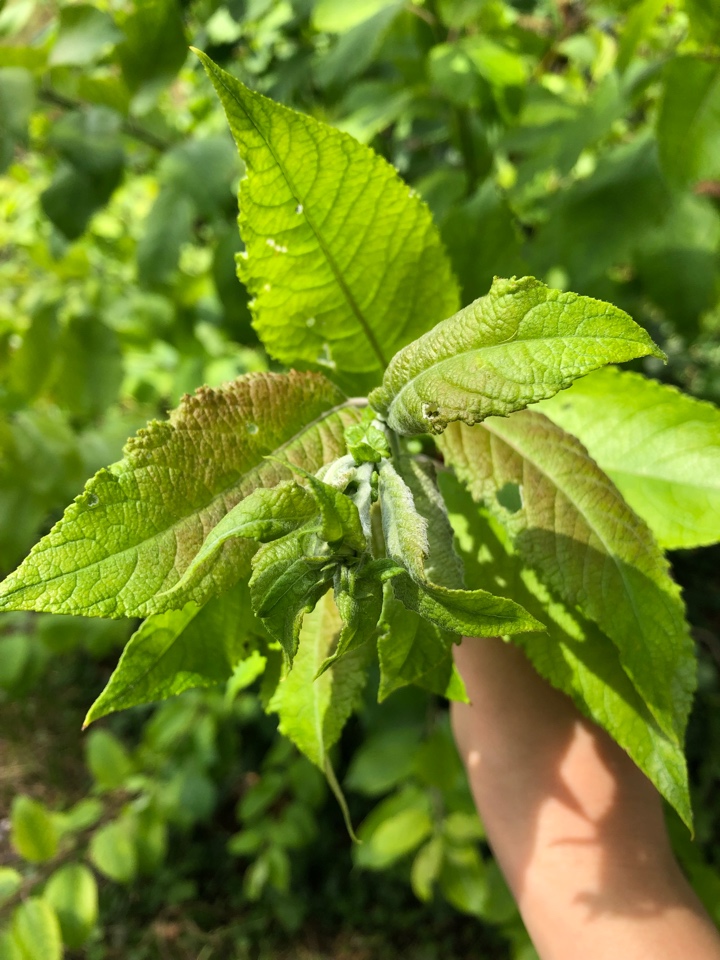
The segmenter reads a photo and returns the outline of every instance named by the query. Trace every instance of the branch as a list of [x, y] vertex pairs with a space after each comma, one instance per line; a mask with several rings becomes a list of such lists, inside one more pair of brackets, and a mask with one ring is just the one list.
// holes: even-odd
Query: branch
[[[160, 137], [138, 124], [132, 118], [125, 118], [122, 124], [122, 132], [156, 150], [164, 152], [172, 146], [170, 142]], [[43, 101], [66, 110], [80, 110], [89, 106], [87, 102], [68, 97], [44, 85], [39, 92], [39, 98]]]

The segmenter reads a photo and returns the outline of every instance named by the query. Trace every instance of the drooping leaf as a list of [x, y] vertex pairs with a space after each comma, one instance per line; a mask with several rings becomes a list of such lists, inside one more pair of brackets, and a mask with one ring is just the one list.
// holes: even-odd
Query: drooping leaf
[[23, 960], [62, 960], [63, 951], [60, 927], [57, 916], [52, 906], [38, 897], [29, 897], [14, 912], [12, 926], [12, 934]]
[[254, 296], [254, 324], [270, 353], [283, 362], [329, 363], [339, 371], [365, 375], [376, 383], [391, 355], [457, 308], [458, 292], [438, 234], [427, 209], [384, 160], [346, 134], [286, 108], [250, 90], [199, 53], [224, 106], [248, 174], [240, 189], [240, 226], [248, 257], [241, 261], [242, 278]]
[[297, 650], [303, 618], [312, 609], [331, 583], [338, 559], [330, 555], [326, 545], [321, 542], [313, 530], [302, 530], [262, 546], [252, 559], [253, 572], [250, 582], [253, 609], [273, 638], [281, 643], [288, 663], [292, 663]]
[[396, 600], [389, 584], [385, 588], [386, 598], [381, 621], [378, 643], [378, 655], [380, 667], [380, 683], [378, 698], [381, 702], [397, 689], [418, 681], [446, 661], [453, 643], [458, 641], [457, 635], [442, 630]]
[[664, 171], [672, 181], [682, 184], [707, 179], [720, 179], [720, 65], [712, 59], [686, 56], [673, 59], [666, 67], [664, 92], [657, 124], [659, 152]]
[[72, 949], [79, 949], [84, 945], [97, 921], [98, 913], [98, 890], [94, 875], [84, 864], [72, 863], [62, 867], [51, 876], [44, 889], [43, 898], [56, 912], [59, 922], [64, 944]]
[[371, 392], [370, 403], [384, 416], [391, 428], [405, 435], [442, 432], [450, 422], [460, 420], [471, 425], [491, 415], [506, 415], [557, 393], [579, 377], [608, 363], [620, 362], [649, 354], [664, 357], [645, 331], [617, 307], [593, 299], [551, 289], [532, 277], [494, 281], [490, 292], [396, 354], [385, 373], [382, 386]]
[[713, 543], [720, 539], [720, 409], [684, 394], [675, 388], [630, 372], [609, 369], [597, 372], [573, 385], [569, 391], [540, 405], [542, 412], [564, 429], [579, 438], [590, 454], [614, 482], [630, 505], [648, 524], [661, 545], [669, 549], [695, 547]]
[[386, 562], [381, 560], [365, 562], [361, 561], [359, 565], [350, 567], [343, 564], [336, 571], [334, 579], [334, 599], [342, 624], [336, 647], [332, 655], [325, 659], [318, 670], [318, 677], [340, 658], [353, 650], [363, 646], [373, 636], [382, 612], [383, 596], [382, 572], [387, 570]]
[[448, 506], [469, 582], [486, 589], [512, 596], [546, 624], [546, 632], [521, 635], [515, 638], [537, 670], [556, 687], [571, 696], [580, 710], [606, 730], [629, 755], [691, 828], [692, 822], [686, 764], [681, 746], [661, 730], [621, 665], [617, 648], [596, 625], [563, 603], [539, 581], [538, 577], [514, 552], [505, 529], [481, 508], [473, 508], [471, 496], [450, 473], [441, 476], [441, 487]]
[[298, 650], [291, 669], [280, 683], [268, 706], [268, 711], [279, 714], [279, 728], [320, 770], [327, 771], [328, 752], [337, 741], [347, 720], [358, 705], [366, 680], [367, 655], [364, 649], [352, 651], [336, 663], [332, 668], [315, 679], [320, 667], [333, 651], [343, 624], [329, 590], [318, 602], [314, 610], [306, 615], [301, 630]]
[[493, 418], [474, 428], [454, 424], [439, 441], [445, 456], [476, 500], [483, 501], [508, 529], [520, 556], [556, 594], [597, 624], [617, 646], [621, 663], [662, 729], [677, 743], [682, 742], [695, 684], [695, 659], [679, 589], [670, 577], [668, 565], [645, 523], [628, 507], [613, 483], [590, 458], [582, 444], [537, 412], [525, 411], [507, 419]]
[[201, 604], [212, 592], [223, 590], [249, 572], [249, 561], [256, 544], [235, 540], [225, 544], [199, 583], [185, 596], [157, 597], [178, 581], [202, 545], [206, 534], [233, 506], [258, 487], [289, 479], [289, 470], [264, 458], [270, 453], [313, 471], [344, 452], [343, 429], [360, 416], [355, 408], [342, 404], [342, 395], [325, 378], [312, 374], [250, 374], [217, 391], [204, 388], [185, 400], [167, 422], [151, 424], [127, 444], [123, 461], [97, 473], [58, 523], [0, 588], [0, 609], [30, 609], [104, 617], [141, 616], [184, 605], [189, 599]]
[[109, 682], [86, 716], [85, 726], [110, 713], [133, 706], [165, 699], [190, 688], [213, 686], [229, 678], [235, 666], [248, 652], [252, 615], [247, 587], [238, 585], [217, 598], [212, 598], [202, 609], [191, 601], [182, 609], [151, 615], [131, 637]]

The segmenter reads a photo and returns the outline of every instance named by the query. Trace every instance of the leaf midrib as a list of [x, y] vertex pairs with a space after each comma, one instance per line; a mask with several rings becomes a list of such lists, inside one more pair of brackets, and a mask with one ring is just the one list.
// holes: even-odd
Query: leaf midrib
[[[512, 337], [496, 343], [483, 345], [456, 352], [449, 356], [435, 362], [419, 371], [406, 381], [394, 395], [390, 401], [389, 408], [398, 404], [404, 392], [412, 387], [416, 381], [421, 379], [429, 374], [439, 375], [439, 369], [448, 364], [452, 364], [461, 357], [466, 357], [507, 346], [511, 343], [527, 345], [551, 341], [555, 343], [568, 340], [590, 340], [596, 343], [600, 340], [606, 341], [613, 340], [629, 343], [636, 343], [642, 347], [641, 341], [633, 340], [627, 337], [606, 335], [599, 337], [588, 335], [565, 334], [560, 335], [522, 339], [516, 339]], [[498, 371], [499, 375], [503, 374]]]
[[225, 82], [222, 75], [213, 71], [228, 94], [243, 112], [265, 144], [286, 181], [297, 203], [303, 206], [303, 216], [310, 227], [329, 265], [334, 277], [346, 300], [368, 341], [383, 370], [387, 367], [387, 361], [377, 340], [368, 322], [365, 318], [352, 292], [345, 282], [339, 267], [331, 253], [319, 230], [306, 210], [307, 199], [301, 196], [285, 166], [281, 161], [273, 145], [267, 138], [243, 104]]

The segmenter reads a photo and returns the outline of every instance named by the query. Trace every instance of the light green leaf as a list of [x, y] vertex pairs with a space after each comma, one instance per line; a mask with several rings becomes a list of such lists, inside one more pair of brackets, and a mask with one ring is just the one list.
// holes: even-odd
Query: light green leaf
[[609, 304], [573, 294], [554, 291], [532, 277], [494, 281], [489, 293], [443, 322], [393, 357], [384, 377], [382, 386], [371, 393], [370, 402], [385, 418], [391, 428], [405, 435], [442, 432], [450, 422], [460, 420], [471, 425], [491, 415], [506, 415], [552, 395], [570, 385], [572, 381], [607, 363], [620, 362], [649, 354], [665, 358], [646, 333], [621, 310]]
[[459, 640], [457, 636], [441, 629], [411, 610], [406, 609], [394, 596], [391, 587], [387, 584], [385, 604], [380, 624], [380, 635], [378, 641], [378, 654], [380, 669], [380, 685], [377, 700], [382, 701], [399, 688], [418, 681], [439, 665], [445, 663], [453, 643]]
[[443, 858], [443, 842], [441, 836], [434, 836], [418, 852], [413, 862], [411, 870], [411, 883], [413, 891], [422, 902], [429, 902], [432, 898], [433, 888], [439, 876]]
[[90, 841], [89, 854], [91, 862], [103, 875], [118, 883], [129, 883], [136, 877], [138, 865], [134, 834], [130, 820], [123, 818], [107, 824], [94, 833]]
[[415, 505], [412, 492], [396, 469], [392, 461], [386, 459], [380, 463], [378, 486], [378, 495], [382, 511], [382, 522], [386, 551], [392, 559], [406, 569], [414, 579], [421, 581], [425, 579], [425, 559], [429, 552], [429, 546], [426, 519], [420, 515]]
[[441, 476], [441, 484], [470, 581], [487, 589], [511, 595], [547, 624], [546, 632], [522, 635], [515, 638], [538, 671], [559, 689], [571, 696], [580, 710], [606, 730], [629, 755], [691, 828], [692, 822], [686, 767], [682, 747], [661, 730], [621, 665], [617, 649], [596, 625], [565, 605], [542, 585], [537, 577], [512, 550], [507, 532], [483, 510], [473, 509], [470, 495], [450, 473]]
[[0, 867], [0, 905], [4, 904], [11, 897], [19, 890], [22, 884], [22, 875], [16, 870], [9, 867]]
[[414, 611], [444, 631], [479, 637], [504, 636], [541, 629], [542, 625], [518, 604], [503, 597], [496, 596], [483, 590], [454, 590], [429, 583], [418, 584], [404, 573], [392, 580], [392, 588], [397, 598], [409, 609]]
[[124, 38], [109, 14], [89, 4], [81, 4], [62, 7], [59, 12], [59, 30], [57, 39], [50, 52], [49, 61], [50, 66], [69, 65], [89, 65], [97, 59], [113, 45]]
[[31, 897], [20, 905], [13, 914], [12, 933], [23, 960], [61, 960], [63, 952], [60, 926], [55, 912], [49, 904], [37, 897]]
[[428, 794], [413, 787], [408, 788], [386, 799], [375, 808], [361, 825], [358, 834], [361, 843], [353, 851], [356, 865], [369, 869], [379, 870], [384, 869], [414, 850], [430, 836], [433, 827]]
[[346, 439], [348, 450], [357, 464], [366, 463], [379, 463], [382, 459], [391, 457], [391, 452], [386, 433], [372, 422], [351, 425], [346, 432]]
[[436, 665], [413, 681], [414, 685], [442, 697], [454, 702], [470, 703], [464, 682], [454, 663], [452, 654], [449, 650], [445, 657]]
[[362, 647], [375, 633], [382, 612], [383, 600], [383, 587], [380, 574], [387, 569], [386, 561], [378, 561], [362, 562], [356, 566], [349, 567], [343, 564], [336, 571], [334, 581], [334, 599], [342, 622], [342, 626], [334, 653], [324, 660], [318, 671], [318, 677], [339, 659], [351, 651]]
[[0, 609], [28, 609], [106, 617], [141, 616], [182, 605], [190, 599], [202, 604], [212, 592], [224, 590], [249, 572], [249, 561], [256, 544], [245, 541], [228, 541], [198, 584], [185, 596], [157, 597], [176, 584], [200, 548], [207, 533], [231, 508], [255, 489], [289, 479], [288, 470], [265, 458], [269, 453], [313, 471], [344, 452], [343, 429], [360, 417], [355, 407], [343, 405], [341, 393], [324, 378], [314, 374], [248, 374], [218, 390], [203, 388], [184, 400], [166, 423], [153, 422], [127, 443], [124, 459], [93, 477], [53, 530], [35, 546], [25, 563], [0, 586]]
[[240, 188], [240, 224], [248, 259], [241, 261], [241, 277], [254, 296], [254, 324], [270, 353], [285, 363], [324, 363], [339, 371], [365, 375], [377, 383], [390, 356], [457, 308], [458, 294], [448, 261], [427, 207], [401, 180], [387, 162], [342, 132], [279, 105], [250, 90], [199, 53], [224, 106], [248, 174]]
[[190, 585], [197, 581], [201, 572], [227, 541], [235, 539], [249, 539], [266, 542], [281, 538], [308, 523], [317, 513], [316, 503], [306, 489], [292, 481], [287, 481], [271, 488], [258, 488], [233, 507], [212, 530], [181, 578], [169, 593], [182, 595]]
[[357, 507], [351, 499], [333, 485], [324, 482], [307, 471], [294, 467], [293, 470], [305, 476], [309, 490], [316, 502], [322, 521], [318, 534], [330, 545], [338, 548], [343, 544], [358, 552], [366, 551], [367, 543], [362, 527]]
[[18, 795], [13, 800], [11, 811], [11, 842], [16, 851], [25, 859], [34, 863], [42, 862], [52, 859], [57, 852], [59, 839], [57, 826], [53, 815], [42, 803], [24, 795]]
[[467, 845], [457, 849], [448, 846], [442, 865], [439, 881], [440, 890], [445, 898], [460, 911], [479, 917], [483, 916], [488, 896], [487, 872], [486, 867], [476, 847]]
[[399, 9], [402, 5], [400, 0], [316, 0], [313, 11], [313, 23], [316, 29], [325, 32], [343, 34], [388, 8]]
[[63, 866], [50, 877], [43, 893], [43, 898], [56, 912], [59, 922], [64, 944], [71, 949], [79, 949], [85, 943], [97, 922], [98, 912], [98, 890], [94, 875], [85, 865], [74, 863]]
[[4, 931], [0, 931], [0, 960], [25, 960], [21, 952], [17, 941], [10, 932]]
[[330, 556], [326, 548], [312, 531], [301, 531], [262, 546], [253, 559], [253, 573], [249, 583], [254, 612], [261, 620], [273, 638], [281, 643], [288, 662], [292, 664], [297, 648], [304, 615], [312, 610], [332, 580], [337, 560]]
[[300, 633], [299, 646], [291, 669], [280, 683], [268, 706], [268, 711], [279, 714], [279, 729], [317, 766], [325, 772], [328, 767], [328, 752], [337, 741], [347, 720], [358, 705], [365, 685], [367, 660], [365, 648], [347, 654], [328, 671], [315, 679], [322, 664], [332, 654], [342, 626], [341, 620], [331, 592], [327, 592], [318, 602], [314, 610], [306, 615]]
[[679, 589], [670, 577], [668, 564], [644, 522], [633, 513], [611, 481], [590, 458], [581, 444], [541, 414], [528, 411], [506, 419], [494, 418], [475, 428], [454, 424], [439, 442], [445, 456], [477, 501], [482, 500], [508, 529], [519, 554], [554, 592], [597, 624], [617, 647], [624, 668], [661, 727], [677, 744], [682, 742], [695, 684], [695, 659]]
[[145, 621], [130, 639], [110, 680], [87, 714], [85, 726], [110, 713], [136, 705], [163, 700], [192, 688], [213, 686], [228, 679], [237, 663], [247, 652], [252, 618], [247, 586], [233, 588], [218, 598], [212, 599], [202, 608], [191, 602], [182, 609], [153, 615]]
[[672, 549], [707, 545], [720, 540], [720, 410], [712, 405], [683, 394], [675, 388], [630, 372], [609, 369], [597, 372], [573, 385], [568, 392], [542, 403], [540, 410], [563, 428], [578, 437], [603, 470], [609, 475], [632, 508], [646, 521], [662, 546]]
[[86, 761], [89, 769], [97, 786], [104, 790], [112, 790], [123, 786], [125, 782], [136, 770], [123, 743], [110, 731], [102, 729], [95, 729], [88, 736], [86, 746]]
[[657, 123], [658, 146], [662, 166], [669, 179], [680, 184], [701, 180], [720, 178], [720, 64], [714, 60], [686, 56], [672, 59], [666, 67], [664, 92]]

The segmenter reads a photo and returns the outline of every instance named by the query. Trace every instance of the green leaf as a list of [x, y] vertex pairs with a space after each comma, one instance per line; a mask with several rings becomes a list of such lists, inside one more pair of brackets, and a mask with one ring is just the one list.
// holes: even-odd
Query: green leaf
[[22, 903], [16, 910], [13, 916], [12, 931], [13, 938], [19, 948], [23, 960], [61, 960], [63, 953], [60, 927], [56, 913], [49, 904], [37, 897], [31, 897]]
[[64, 944], [72, 949], [79, 949], [85, 943], [97, 922], [98, 914], [98, 890], [94, 875], [85, 865], [74, 863], [62, 867], [49, 878], [43, 893], [43, 898], [56, 912], [59, 922]]
[[414, 850], [430, 836], [433, 827], [428, 794], [413, 787], [408, 788], [386, 799], [375, 808], [360, 826], [358, 833], [361, 843], [353, 851], [357, 866], [375, 870], [385, 869]]
[[434, 836], [418, 852], [413, 862], [411, 870], [411, 883], [414, 894], [423, 902], [429, 902], [432, 898], [434, 885], [439, 876], [443, 858], [443, 842], [441, 836]]
[[202, 608], [191, 602], [182, 609], [153, 615], [145, 621], [130, 639], [110, 680], [87, 714], [84, 726], [110, 713], [136, 705], [163, 700], [192, 688], [213, 686], [229, 678], [235, 666], [247, 651], [250, 622], [249, 597], [247, 588], [234, 587], [220, 597], [211, 600]]
[[487, 589], [511, 595], [547, 624], [546, 632], [522, 635], [515, 638], [538, 671], [556, 687], [571, 696], [580, 710], [606, 730], [629, 755], [691, 828], [692, 822], [686, 765], [682, 747], [661, 730], [621, 665], [617, 649], [596, 625], [568, 607], [546, 588], [513, 550], [506, 531], [484, 511], [473, 507], [470, 495], [451, 474], [444, 474], [440, 481], [470, 581]]
[[314, 5], [312, 20], [316, 29], [324, 32], [344, 34], [387, 8], [398, 8], [402, 5], [400, 0], [318, 0]]
[[[120, 24], [126, 40], [117, 48], [124, 78], [129, 88], [137, 94], [140, 90], [147, 94], [150, 104], [158, 90], [173, 78], [185, 61], [188, 51], [181, 13], [177, 0], [137, 0]], [[145, 101], [143, 97], [140, 102], [145, 106]]]
[[58, 831], [53, 815], [42, 803], [24, 795], [14, 797], [11, 812], [11, 842], [16, 851], [25, 859], [34, 863], [47, 861], [54, 857], [58, 848]]
[[553, 290], [531, 277], [515, 280], [495, 280], [489, 293], [402, 350], [392, 359], [380, 387], [372, 392], [369, 403], [384, 416], [391, 428], [405, 435], [441, 433], [450, 422], [460, 420], [471, 425], [491, 415], [505, 415], [559, 392], [576, 379], [603, 365], [649, 355], [665, 358], [646, 332], [615, 306], [585, 297]]
[[448, 847], [442, 865], [439, 880], [439, 887], [444, 897], [460, 911], [483, 918], [488, 897], [487, 869], [476, 847], [467, 845], [456, 849]]
[[2, 119], [0, 126], [0, 172], [4, 172], [13, 160], [16, 144], [27, 141], [28, 122], [33, 108], [35, 95], [33, 79], [31, 73], [21, 67], [10, 67], [0, 69], [0, 115]]
[[63, 7], [59, 12], [59, 27], [58, 36], [48, 58], [50, 66], [69, 65], [84, 66], [94, 62], [116, 43], [124, 38], [109, 14], [89, 4], [81, 4]]
[[[668, 564], [644, 522], [633, 513], [609, 478], [603, 474], [579, 442], [539, 413], [527, 411], [507, 419], [493, 418], [474, 428], [454, 424], [439, 442], [445, 456], [476, 500], [483, 501], [507, 528], [520, 555], [561, 598], [594, 621], [616, 645], [624, 668], [660, 726], [677, 744], [682, 742], [695, 684], [695, 659], [679, 589], [670, 577]], [[518, 504], [503, 505], [501, 497], [517, 488]]]
[[380, 635], [378, 641], [378, 654], [380, 669], [379, 701], [383, 700], [396, 690], [411, 683], [416, 683], [434, 669], [445, 662], [453, 643], [459, 640], [457, 636], [441, 629], [418, 614], [405, 608], [393, 595], [389, 584], [386, 588], [386, 598], [380, 625]]
[[0, 931], [0, 960], [25, 960], [20, 950], [17, 940], [8, 932], [4, 931]]
[[268, 711], [279, 714], [279, 729], [321, 770], [326, 771], [328, 766], [328, 752], [338, 740], [346, 722], [359, 703], [366, 680], [367, 656], [364, 648], [346, 654], [333, 668], [315, 679], [322, 664], [332, 653], [341, 629], [341, 619], [331, 593], [327, 592], [318, 602], [314, 610], [306, 615], [300, 632], [299, 645], [292, 668], [281, 681], [268, 706]]
[[[407, 607], [433, 623], [443, 631], [478, 636], [492, 636], [537, 629], [541, 625], [518, 605], [504, 598], [496, 597], [484, 591], [468, 591], [441, 586], [428, 581], [424, 560], [429, 554], [428, 521], [419, 514], [411, 490], [389, 460], [381, 462], [378, 487], [386, 549], [389, 555], [396, 563], [407, 569], [409, 575], [401, 574], [394, 579], [392, 588], [397, 598]], [[423, 479], [421, 470], [409, 464], [406, 468], [423, 497], [424, 504], [433, 506], [433, 542], [440, 545], [442, 559], [456, 567], [457, 559], [453, 557], [449, 525], [445, 531], [439, 524], [447, 521], [440, 503], [433, 499], [434, 482], [427, 474]], [[452, 576], [452, 567], [448, 565], [443, 576]]]
[[348, 450], [357, 464], [366, 463], [378, 463], [384, 458], [390, 458], [391, 452], [387, 437], [384, 431], [371, 422], [352, 425], [346, 432], [346, 439]]
[[254, 612], [260, 618], [272, 637], [280, 642], [288, 662], [292, 663], [297, 649], [304, 616], [313, 609], [331, 581], [337, 560], [327, 554], [327, 549], [313, 532], [309, 531], [292, 534], [261, 547], [253, 559], [253, 573], [249, 583]]
[[91, 862], [103, 875], [118, 883], [130, 883], [136, 876], [138, 867], [137, 853], [132, 825], [127, 817], [107, 824], [94, 833], [90, 841], [89, 854]]
[[288, 481], [271, 488], [258, 488], [233, 507], [211, 531], [193, 560], [189, 565], [182, 577], [170, 592], [183, 595], [190, 584], [197, 582], [199, 575], [226, 542], [235, 539], [249, 539], [267, 542], [283, 537], [306, 525], [318, 513], [316, 502], [306, 489], [293, 481]]
[[680, 184], [701, 180], [720, 179], [720, 64], [714, 60], [686, 56], [672, 59], [666, 67], [664, 92], [657, 123], [658, 146], [663, 169], [670, 180]]
[[246, 246], [247, 260], [241, 260], [241, 278], [255, 298], [253, 309], [255, 326], [270, 353], [284, 363], [324, 363], [339, 371], [365, 375], [375, 384], [392, 354], [457, 308], [458, 294], [447, 258], [426, 206], [401, 180], [387, 162], [345, 134], [253, 92], [198, 53], [222, 101], [248, 173], [240, 188], [240, 227]]
[[349, 567], [343, 564], [336, 571], [334, 581], [334, 599], [342, 622], [342, 626], [334, 653], [324, 660], [318, 671], [318, 677], [339, 659], [351, 651], [360, 648], [374, 635], [382, 612], [383, 600], [383, 587], [380, 576], [387, 568], [385, 560], [362, 562], [356, 566]]
[[0, 907], [19, 890], [22, 884], [22, 875], [16, 870], [9, 867], [0, 867]]
[[207, 530], [212, 529], [232, 507], [259, 486], [270, 486], [289, 478], [287, 469], [264, 458], [270, 453], [313, 471], [344, 452], [343, 429], [360, 416], [355, 407], [343, 405], [340, 391], [317, 374], [249, 374], [220, 389], [201, 388], [193, 397], [187, 397], [167, 422], [153, 422], [126, 445], [124, 459], [94, 477], [49, 534], [37, 544], [22, 566], [0, 586], [0, 609], [30, 609], [105, 617], [144, 616], [192, 601], [203, 603], [212, 592], [223, 591], [247, 573], [255, 543], [229, 541], [199, 583], [185, 597], [158, 598], [178, 581], [202, 545]]
[[123, 786], [128, 777], [136, 770], [125, 747], [119, 739], [108, 730], [96, 729], [88, 735], [86, 747], [86, 760], [90, 771], [98, 787], [104, 790], [112, 790]]
[[357, 507], [351, 499], [333, 485], [324, 482], [301, 468], [293, 467], [294, 471], [305, 476], [311, 494], [315, 500], [321, 516], [321, 524], [318, 534], [331, 546], [338, 547], [345, 545], [357, 552], [364, 552], [368, 544], [362, 527]]
[[569, 391], [540, 405], [542, 412], [564, 429], [578, 437], [593, 458], [615, 483], [629, 504], [648, 524], [662, 546], [671, 549], [704, 546], [720, 540], [720, 410], [712, 405], [683, 394], [675, 388], [630, 372], [609, 369], [597, 372], [573, 385]]

